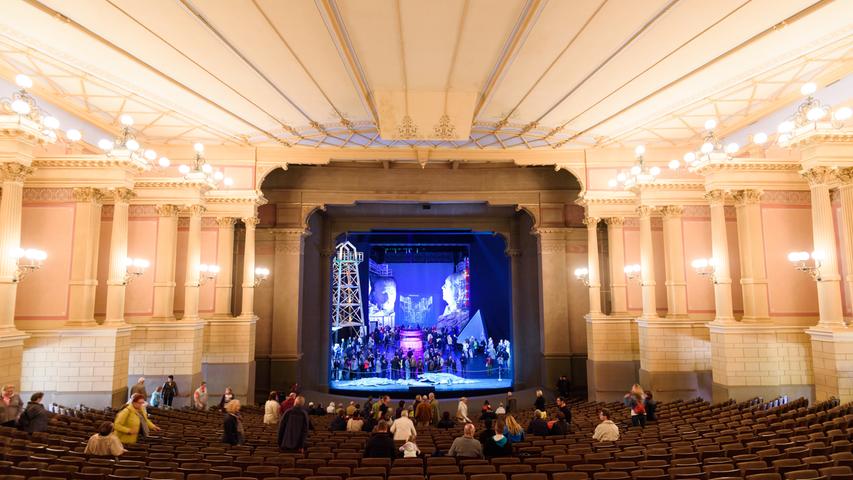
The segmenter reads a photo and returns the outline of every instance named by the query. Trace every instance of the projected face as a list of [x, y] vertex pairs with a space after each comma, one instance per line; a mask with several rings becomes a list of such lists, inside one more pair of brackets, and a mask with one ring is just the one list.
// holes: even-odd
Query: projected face
[[396, 282], [391, 278], [380, 279], [375, 282], [371, 293], [372, 302], [376, 307], [379, 310], [387, 314], [388, 313], [394, 312], [396, 302], [397, 294]]
[[442, 287], [442, 298], [448, 304], [447, 309], [449, 313], [464, 308], [465, 284], [464, 277], [458, 273], [454, 273], [446, 277], [445, 281]]

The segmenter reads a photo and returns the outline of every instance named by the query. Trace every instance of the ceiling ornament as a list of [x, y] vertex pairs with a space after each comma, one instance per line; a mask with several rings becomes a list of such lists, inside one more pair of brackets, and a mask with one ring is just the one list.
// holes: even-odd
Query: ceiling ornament
[[438, 124], [434, 126], [434, 136], [439, 139], [446, 140], [451, 140], [455, 138], [455, 126], [451, 123], [450, 118], [445, 112], [440, 118]]

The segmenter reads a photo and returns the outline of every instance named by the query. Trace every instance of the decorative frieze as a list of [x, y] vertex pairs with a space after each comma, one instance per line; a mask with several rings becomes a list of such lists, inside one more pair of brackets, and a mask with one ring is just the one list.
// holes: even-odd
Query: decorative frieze
[[53, 202], [74, 202], [73, 188], [23, 188], [23, 201], [26, 203], [31, 203], [42, 202], [46, 203]]
[[606, 225], [617, 226], [623, 226], [625, 222], [625, 218], [623, 217], [609, 217], [605, 218], [605, 220]]

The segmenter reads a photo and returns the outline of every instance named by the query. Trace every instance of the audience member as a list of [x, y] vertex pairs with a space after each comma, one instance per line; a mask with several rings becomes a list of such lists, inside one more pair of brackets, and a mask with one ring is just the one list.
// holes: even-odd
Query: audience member
[[645, 392], [645, 406], [646, 414], [645, 412], [646, 421], [651, 422], [656, 420], [656, 412], [657, 402], [653, 398], [652, 392]]
[[349, 404], [346, 409], [346, 416], [348, 417], [352, 417], [352, 416], [357, 409], [357, 407], [355, 403], [355, 401], [350, 401]]
[[415, 418], [419, 427], [425, 427], [433, 423], [432, 414], [432, 407], [429, 401], [423, 399], [417, 406], [415, 410]]
[[466, 397], [462, 397], [459, 401], [457, 407], [456, 418], [458, 422], [463, 423], [470, 423], [472, 422], [468, 416], [468, 412], [467, 399]]
[[390, 431], [393, 435], [395, 441], [399, 440], [406, 441], [411, 438], [415, 438], [417, 434], [414, 423], [411, 420], [408, 415], [409, 411], [402, 409], [401, 416], [394, 421], [390, 428]]
[[347, 422], [346, 430], [350, 432], [357, 432], [362, 431], [364, 425], [364, 421], [361, 417], [361, 413], [357, 410], [355, 410], [351, 418]]
[[363, 456], [365, 458], [388, 458], [393, 460], [396, 456], [396, 448], [392, 437], [388, 430], [388, 425], [386, 421], [380, 420], [377, 425], [375, 430], [371, 434], [366, 444]]
[[505, 408], [503, 402], [499, 402], [499, 406], [498, 407], [495, 411], [496, 416], [505, 415], [507, 412]]
[[401, 399], [398, 403], [398, 406], [394, 413], [394, 419], [396, 419], [400, 418], [403, 411], [405, 411], [405, 401]]
[[142, 394], [144, 398], [148, 399], [149, 397], [145, 385], [145, 377], [140, 377], [137, 382], [137, 383], [132, 386], [130, 390], [129, 396], [132, 397], [136, 394]]
[[601, 410], [599, 413], [600, 424], [596, 426], [594, 433], [592, 438], [597, 441], [606, 442], [613, 442], [619, 440], [619, 430], [617, 425], [611, 420], [609, 411], [605, 410]]
[[421, 453], [418, 447], [414, 441], [415, 440], [414, 436], [409, 438], [409, 440], [400, 447], [399, 451], [403, 452], [403, 458], [415, 458]]
[[126, 405], [117, 413], [113, 427], [119, 440], [124, 444], [136, 444], [140, 437], [144, 438], [149, 436], [150, 431], [160, 431], [159, 427], [149, 420], [145, 406], [146, 397], [140, 393], [136, 393]]
[[569, 427], [562, 412], [557, 412], [556, 416], [552, 421], [548, 422], [549, 434], [552, 435], [566, 435], [569, 431]]
[[472, 423], [466, 423], [463, 430], [463, 436], [455, 438], [448, 452], [448, 456], [456, 457], [475, 458], [484, 458], [481, 442], [474, 438], [475, 428]]
[[282, 416], [289, 410], [293, 407], [297, 396], [295, 393], [289, 393], [285, 400], [281, 402], [281, 405], [279, 411], [280, 416]]
[[534, 403], [534, 409], [541, 411], [545, 411], [546, 407], [545, 406], [546, 404], [543, 392], [542, 390], [536, 390], [536, 397]]
[[524, 440], [525, 434], [523, 427], [516, 420], [513, 415], [507, 415], [505, 419], [505, 425], [504, 429], [503, 434], [509, 438], [511, 442], [516, 443], [520, 442]]
[[279, 392], [273, 391], [269, 395], [267, 401], [264, 406], [264, 416], [263, 420], [264, 424], [271, 425], [277, 424], [280, 418], [279, 411], [280, 406], [277, 400]]
[[511, 456], [513, 452], [511, 440], [503, 434], [505, 426], [504, 421], [499, 419], [495, 423], [494, 428], [487, 437], [485, 443], [483, 443], [483, 453], [486, 458], [502, 457]]
[[437, 426], [441, 418], [440, 413], [440, 408], [438, 399], [435, 396], [433, 392], [430, 392], [428, 396], [429, 402], [431, 409], [431, 416], [432, 422]]
[[335, 414], [336, 408], [334, 401], [333, 402], [332, 400], [326, 408], [326, 414]]
[[32, 394], [30, 400], [25, 409], [18, 419], [17, 426], [20, 430], [30, 433], [42, 432], [48, 430], [49, 417], [48, 412], [41, 403], [44, 395], [41, 391]]
[[92, 435], [87, 442], [83, 455], [102, 456], [119, 456], [126, 452], [122, 443], [114, 433], [112, 422], [104, 421], [99, 425], [98, 432]]
[[224, 410], [225, 405], [235, 398], [233, 391], [231, 387], [225, 387], [225, 391], [221, 397], [219, 404], [219, 409]]
[[507, 394], [506, 409], [507, 413], [512, 413], [517, 411], [517, 401], [513, 396], [512, 392], [508, 390]]
[[639, 384], [634, 384], [631, 389], [631, 391], [624, 396], [623, 403], [630, 408], [631, 421], [633, 426], [638, 426], [645, 427], [646, 421], [645, 398], [645, 394], [642, 388]]
[[338, 431], [346, 431], [347, 427], [347, 420], [345, 410], [341, 408], [342, 409], [338, 409], [337, 414], [334, 419], [330, 422], [329, 426], [329, 430], [333, 432]]
[[222, 442], [234, 446], [244, 443], [244, 432], [242, 422], [239, 413], [241, 405], [239, 400], [234, 399], [225, 404], [224, 409], [226, 413], [224, 418]]
[[494, 434], [494, 430], [493, 423], [491, 419], [483, 419], [484, 426], [484, 430], [477, 436], [477, 440], [482, 444], [480, 445], [485, 445], [486, 439]]
[[208, 400], [208, 393], [206, 385], [206, 382], [202, 381], [199, 387], [194, 391], [193, 396], [193, 405], [196, 410], [200, 410], [202, 411], [207, 410]]
[[571, 426], [572, 416], [571, 409], [569, 405], [566, 401], [564, 397], [558, 397], [556, 402], [558, 410], [563, 414], [566, 422]]
[[534, 411], [533, 417], [528, 425], [527, 432], [528, 434], [540, 436], [545, 436], [549, 435], [549, 432], [547, 422], [545, 420], [547, 413], [538, 409]]
[[437, 427], [441, 429], [450, 429], [454, 427], [455, 423], [450, 416], [450, 412], [446, 411], [442, 414], [441, 420], [438, 422]]
[[173, 403], [174, 398], [179, 395], [179, 391], [173, 375], [169, 375], [166, 382], [164, 383], [162, 391], [162, 399], [164, 407], [171, 408]]
[[157, 386], [154, 392], [152, 392], [150, 399], [148, 403], [153, 408], [157, 408], [161, 407], [162, 403], [162, 396], [163, 386]]
[[570, 383], [566, 375], [562, 375], [559, 379], [557, 383], [557, 387], [559, 395], [564, 398], [568, 398], [570, 394]]
[[[308, 433], [311, 426], [309, 415], [304, 406], [305, 399], [301, 396], [296, 396], [293, 402], [293, 406], [286, 411], [279, 425], [278, 434], [278, 445], [281, 450], [293, 452], [296, 451], [302, 453], [307, 446]], [[289, 395], [296, 395], [294, 392]]]

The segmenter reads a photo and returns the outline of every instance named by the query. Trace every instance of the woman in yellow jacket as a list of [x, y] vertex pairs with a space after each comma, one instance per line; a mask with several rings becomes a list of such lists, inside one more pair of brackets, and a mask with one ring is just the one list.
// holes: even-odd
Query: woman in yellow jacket
[[124, 444], [133, 444], [137, 442], [140, 435], [144, 438], [149, 435], [149, 431], [160, 431], [159, 427], [149, 420], [145, 408], [145, 396], [138, 393], [133, 395], [130, 404], [117, 413], [114, 424], [114, 429], [119, 440]]

